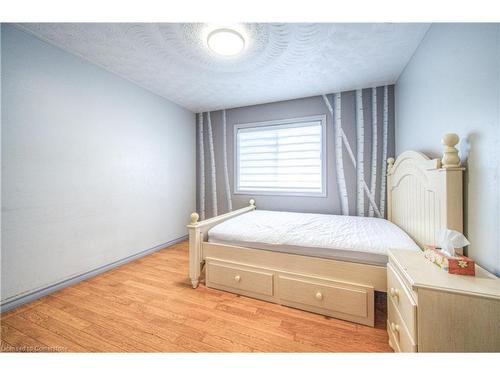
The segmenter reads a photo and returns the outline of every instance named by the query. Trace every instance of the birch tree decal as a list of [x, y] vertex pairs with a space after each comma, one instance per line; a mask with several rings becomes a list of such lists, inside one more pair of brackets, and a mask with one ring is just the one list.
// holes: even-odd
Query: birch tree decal
[[224, 168], [225, 186], [226, 195], [227, 199], [227, 203], [228, 211], [232, 211], [232, 203], [230, 187], [229, 180], [228, 166], [227, 157], [227, 147], [226, 124], [226, 113], [225, 108], [222, 112], [223, 128], [223, 154], [224, 160], [223, 164]]
[[334, 111], [326, 95], [323, 95], [323, 99], [331, 115], [335, 130], [335, 140], [334, 144], [336, 161], [336, 167], [337, 183], [339, 191], [339, 195], [342, 215], [349, 215], [348, 201], [348, 197], [344, 172], [343, 157], [343, 139], [342, 134], [343, 134], [341, 122], [341, 94], [334, 94], [334, 103], [335, 109]]
[[199, 160], [200, 182], [199, 191], [200, 219], [203, 220], [205, 219], [205, 169], [204, 146], [203, 123], [203, 113], [199, 113], [199, 118], [198, 116], [199, 124], [198, 128], [199, 136]]
[[383, 148], [382, 152], [383, 156], [382, 165], [382, 181], [380, 193], [380, 205], [381, 217], [384, 218], [385, 216], [386, 183], [387, 165], [387, 153], [388, 131], [388, 86], [384, 86], [384, 93], [383, 116]]
[[356, 90], [356, 123], [357, 145], [356, 182], [357, 180], [357, 216], [365, 216], [364, 207], [364, 189], [363, 185], [364, 181], [364, 125], [363, 102], [362, 90]]
[[[340, 137], [335, 139], [335, 147], [337, 166], [337, 175], [339, 187], [339, 192], [341, 200], [342, 214], [347, 216], [349, 212], [348, 205], [348, 198], [345, 178], [342, 157], [342, 145], [344, 145], [348, 154], [354, 169], [357, 171], [357, 166], [356, 159], [353, 152], [346, 135], [341, 126], [341, 93], [334, 94], [335, 110], [335, 123], [336, 137]], [[359, 186], [361, 186], [361, 190], [367, 195], [369, 202], [375, 213], [378, 217], [382, 216], [375, 202], [374, 196], [370, 191], [363, 177]], [[323, 99], [331, 114], [332, 112], [332, 108], [328, 100], [326, 95], [323, 95]], [[339, 160], [342, 160], [341, 164], [339, 166]], [[364, 216], [364, 210], [362, 210], [363, 214]], [[340, 151], [340, 157], [338, 154]]]
[[210, 111], [208, 111], [207, 114], [208, 133], [209, 141], [210, 164], [211, 166], [211, 176], [212, 208], [213, 216], [218, 216], [217, 197], [216, 179], [215, 158], [214, 148], [213, 135]]
[[[327, 172], [326, 179], [335, 167], [336, 176], [335, 187], [338, 191], [339, 203], [336, 213], [344, 215], [354, 214], [372, 217], [385, 217], [387, 184], [386, 180], [388, 151], [392, 150], [392, 138], [389, 108], [392, 93], [389, 85], [356, 90], [355, 92], [326, 94], [322, 95], [322, 99], [332, 119], [333, 137], [333, 151], [335, 160], [324, 160], [323, 163], [332, 162], [332, 170]], [[198, 178], [198, 198], [200, 219], [205, 221], [207, 217], [216, 216], [227, 208], [228, 213], [233, 210], [229, 165], [229, 155], [233, 147], [233, 142], [229, 140], [227, 118], [229, 110], [221, 110], [220, 124], [216, 122], [220, 117], [213, 118], [210, 111], [199, 113], [197, 118], [198, 152], [197, 161], [199, 165]], [[221, 134], [212, 126], [220, 126], [222, 137], [221, 164], [216, 166], [215, 142]], [[370, 150], [366, 141], [366, 130], [371, 136]], [[217, 190], [221, 195], [221, 206], [218, 205]], [[224, 173], [217, 180], [216, 169]], [[365, 125], [365, 109], [370, 118]], [[356, 142], [356, 149], [351, 147], [352, 142]], [[347, 97], [349, 101], [348, 106], [344, 105]], [[365, 98], [367, 106], [363, 109]], [[348, 138], [347, 134], [353, 138]]]
[[[377, 176], [377, 146], [378, 148], [377, 139], [377, 90], [375, 86], [372, 90], [372, 145], [371, 168], [370, 193], [373, 198], [375, 195]], [[369, 209], [369, 216], [372, 217], [374, 216], [374, 208], [372, 204], [370, 204]]]

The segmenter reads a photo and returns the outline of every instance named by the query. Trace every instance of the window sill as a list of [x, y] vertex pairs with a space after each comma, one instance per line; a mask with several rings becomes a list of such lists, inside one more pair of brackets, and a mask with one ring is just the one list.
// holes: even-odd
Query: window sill
[[326, 198], [327, 194], [323, 192], [319, 193], [296, 192], [283, 192], [251, 191], [234, 191], [233, 194], [238, 195], [259, 196], [285, 196], [283, 197], [292, 196], [300, 197], [321, 198]]

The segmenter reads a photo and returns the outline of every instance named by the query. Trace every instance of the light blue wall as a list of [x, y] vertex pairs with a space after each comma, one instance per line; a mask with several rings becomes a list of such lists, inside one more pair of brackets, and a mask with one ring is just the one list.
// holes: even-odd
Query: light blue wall
[[435, 157], [441, 155], [440, 137], [447, 132], [457, 132], [462, 140], [460, 146], [462, 160], [467, 168], [465, 176], [465, 231], [471, 243], [467, 253], [484, 267], [500, 276], [500, 161], [499, 157], [500, 143], [500, 24], [434, 24], [430, 29], [397, 82], [395, 90], [396, 132], [396, 154], [409, 149], [421, 151]]
[[195, 114], [77, 57], [42, 41], [11, 26], [3, 24], [1, 37], [2, 89], [2, 243], [1, 283], [2, 302], [178, 238], [186, 234], [186, 220], [195, 208]]

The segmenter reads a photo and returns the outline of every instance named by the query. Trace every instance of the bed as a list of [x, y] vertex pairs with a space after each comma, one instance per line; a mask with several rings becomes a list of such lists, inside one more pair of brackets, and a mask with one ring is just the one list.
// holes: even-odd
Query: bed
[[388, 220], [373, 218], [257, 210], [255, 201], [251, 198], [249, 206], [202, 221], [196, 212], [192, 214], [189, 226], [189, 275], [193, 288], [197, 288], [203, 269], [205, 274], [205, 286], [297, 308], [370, 326], [374, 325], [374, 291], [386, 292], [386, 274], [387, 250], [393, 248], [417, 251], [425, 244], [435, 243], [440, 229], [448, 228], [462, 231], [462, 170], [456, 147], [459, 136], [448, 134], [443, 137], [444, 150], [442, 159], [430, 159], [419, 152], [405, 151], [396, 160], [388, 158], [387, 183]]
[[210, 229], [208, 233], [208, 242], [308, 256], [381, 266], [385, 266], [388, 260], [387, 255], [387, 248], [392, 247], [416, 251], [420, 251], [418, 245], [399, 227], [387, 220], [371, 217], [362, 217], [259, 210], [254, 210], [225, 221]]

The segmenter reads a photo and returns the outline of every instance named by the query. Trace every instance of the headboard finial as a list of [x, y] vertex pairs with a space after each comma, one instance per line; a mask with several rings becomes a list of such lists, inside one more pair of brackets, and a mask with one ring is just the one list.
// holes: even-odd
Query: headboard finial
[[395, 160], [393, 157], [389, 157], [387, 160], [387, 173], [390, 173], [394, 164]]
[[192, 212], [190, 216], [191, 224], [196, 224], [198, 222], [199, 218], [199, 214], [195, 212]]
[[443, 155], [441, 162], [442, 162], [442, 168], [456, 168], [460, 167], [460, 159], [458, 155], [458, 150], [455, 146], [459, 143], [459, 136], [454, 133], [448, 133], [443, 136], [441, 142], [444, 146]]
[[249, 200], [250, 207], [251, 206], [255, 206], [255, 201], [253, 198]]

